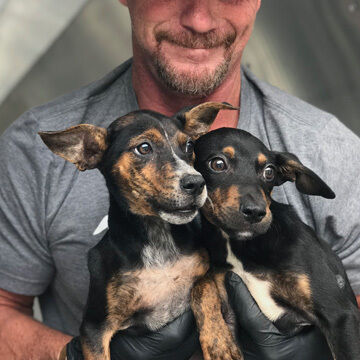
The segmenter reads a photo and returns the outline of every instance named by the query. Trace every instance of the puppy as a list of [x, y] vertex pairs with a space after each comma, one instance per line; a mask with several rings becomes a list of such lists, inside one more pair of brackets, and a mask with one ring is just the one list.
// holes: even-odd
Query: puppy
[[221, 305], [229, 311], [224, 286], [224, 273], [229, 268], [241, 277], [261, 310], [282, 332], [291, 333], [306, 325], [317, 325], [325, 336], [335, 360], [351, 360], [360, 359], [360, 319], [356, 301], [340, 259], [333, 253], [328, 244], [316, 236], [315, 232], [300, 220], [291, 206], [276, 202], [271, 197], [272, 187], [281, 185], [288, 180], [294, 182], [301, 193], [320, 196], [331, 199], [335, 197], [333, 191], [313, 172], [302, 164], [294, 154], [269, 151], [261, 141], [245, 131], [235, 129], [223, 128], [204, 135], [196, 142], [195, 151], [196, 156], [195, 167], [204, 177], [208, 190], [208, 200], [201, 211], [204, 216], [202, 243], [209, 251], [213, 273], [198, 281], [193, 291], [192, 307], [197, 319], [203, 349], [211, 349], [208, 359], [219, 359], [229, 355], [229, 349], [226, 354], [219, 354], [215, 344], [217, 333], [206, 309], [209, 305], [207, 300], [205, 306], [203, 298], [217, 290], [219, 295], [212, 295], [214, 302], [213, 308], [221, 312]]
[[[197, 231], [194, 219], [207, 196], [204, 179], [192, 166], [194, 160], [193, 141], [208, 130], [220, 109], [236, 109], [229, 105], [210, 102], [191, 108], [187, 108], [170, 118], [155, 112], [145, 110], [133, 112], [114, 121], [107, 129], [88, 124], [81, 124], [62, 131], [39, 133], [42, 139], [51, 151], [76, 165], [80, 171], [98, 168], [105, 178], [110, 197], [109, 220], [109, 229], [102, 239], [88, 254], [88, 264], [90, 275], [90, 286], [87, 304], [80, 331], [83, 354], [86, 360], [110, 360], [109, 344], [114, 333], [134, 325], [157, 330], [180, 315], [189, 308], [190, 291], [195, 280], [208, 271], [208, 258], [206, 253], [196, 241]], [[61, 356], [65, 356], [65, 349]]]

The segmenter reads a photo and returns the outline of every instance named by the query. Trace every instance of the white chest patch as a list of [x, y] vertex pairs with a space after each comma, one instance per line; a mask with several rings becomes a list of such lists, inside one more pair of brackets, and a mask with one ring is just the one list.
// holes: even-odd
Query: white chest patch
[[271, 283], [267, 281], [259, 279], [250, 273], [245, 271], [242, 262], [236, 257], [232, 251], [228, 240], [227, 242], [227, 249], [228, 253], [227, 258], [227, 262], [233, 266], [232, 271], [238, 275], [243, 281], [262, 312], [263, 312], [268, 319], [272, 321], [275, 321], [281, 317], [286, 311], [276, 303], [271, 296]]

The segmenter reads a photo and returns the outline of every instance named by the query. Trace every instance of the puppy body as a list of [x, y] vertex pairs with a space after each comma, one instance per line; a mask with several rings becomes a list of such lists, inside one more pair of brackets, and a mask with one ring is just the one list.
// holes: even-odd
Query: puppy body
[[195, 107], [185, 109], [171, 118], [146, 110], [133, 112], [116, 120], [106, 129], [88, 124], [83, 124], [61, 131], [39, 133], [44, 142], [54, 153], [75, 164], [81, 171], [98, 168], [104, 176], [109, 193], [109, 229], [103, 238], [88, 254], [88, 266], [90, 274], [90, 285], [88, 299], [80, 331], [83, 353], [85, 360], [110, 360], [110, 341], [115, 332], [133, 326], [153, 330], [157, 330], [180, 315], [189, 308], [190, 291], [195, 280], [208, 271], [208, 258], [206, 253], [195, 239], [199, 233], [199, 226], [194, 219], [208, 195], [203, 178], [192, 166], [194, 158], [192, 141], [207, 131], [220, 109], [236, 109], [229, 105], [218, 103], [206, 103]]
[[[198, 231], [194, 223], [176, 226], [176, 233], [183, 234], [188, 238], [178, 238], [171, 229], [171, 225], [161, 220], [139, 223], [138, 219], [123, 213], [116, 204], [111, 204], [109, 212], [109, 226], [110, 230], [98, 244], [89, 253], [89, 268], [91, 276], [88, 304], [83, 323], [81, 333], [86, 334], [86, 338], [96, 338], [101, 332], [101, 328], [105, 322], [110, 329], [122, 330], [132, 326], [153, 330], [157, 330], [180, 315], [189, 308], [189, 301], [190, 291], [194, 281], [206, 272], [208, 267], [207, 254], [193, 241]], [[121, 232], [113, 233], [114, 227], [122, 228]], [[100, 328], [91, 326], [98, 323]]]
[[[326, 337], [335, 359], [360, 359], [360, 319], [356, 301], [340, 259], [332, 251], [327, 243], [317, 237], [314, 231], [300, 220], [291, 206], [279, 203], [271, 199], [272, 188], [288, 180], [295, 181], [299, 192], [333, 198], [333, 192], [316, 174], [304, 167], [293, 154], [271, 152], [257, 139], [244, 131], [231, 129], [220, 129], [200, 138], [195, 147], [196, 157], [195, 168], [201, 172], [207, 183], [210, 199], [203, 208], [203, 228], [202, 243], [209, 251], [212, 267], [223, 272], [227, 265], [241, 277], [263, 313], [282, 331], [290, 334], [296, 332], [301, 327], [312, 324], [318, 326]], [[245, 329], [247, 324], [241, 324]]]

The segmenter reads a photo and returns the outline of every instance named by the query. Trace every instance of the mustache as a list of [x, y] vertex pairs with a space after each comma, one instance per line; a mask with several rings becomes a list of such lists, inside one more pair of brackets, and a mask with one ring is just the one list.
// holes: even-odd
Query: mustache
[[232, 31], [231, 33], [223, 34], [219, 33], [214, 30], [204, 33], [190, 33], [188, 32], [174, 33], [162, 30], [155, 33], [155, 38], [159, 45], [164, 40], [184, 48], [202, 48], [207, 49], [219, 47], [224, 46], [226, 50], [233, 44], [236, 38], [236, 32]]

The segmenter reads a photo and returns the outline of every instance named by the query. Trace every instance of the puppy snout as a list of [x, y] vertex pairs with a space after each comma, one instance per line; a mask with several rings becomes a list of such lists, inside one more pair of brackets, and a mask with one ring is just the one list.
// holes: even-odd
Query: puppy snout
[[266, 207], [260, 204], [249, 203], [245, 203], [240, 206], [240, 209], [243, 214], [245, 219], [251, 223], [257, 223], [259, 222], [265, 217], [266, 213]]
[[194, 196], [200, 195], [203, 190], [205, 185], [205, 181], [201, 175], [185, 175], [180, 181], [180, 186], [182, 190], [186, 193], [190, 195], [196, 195]]

